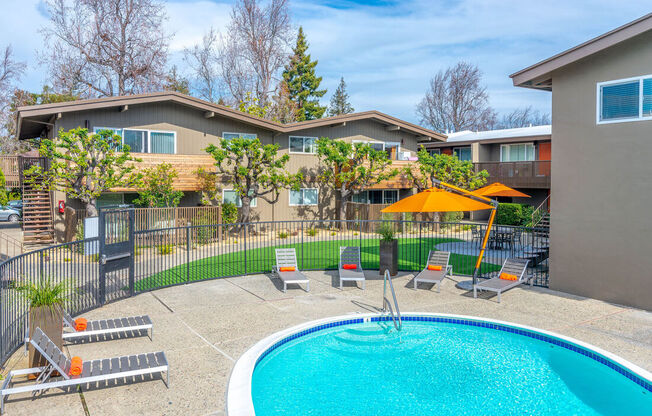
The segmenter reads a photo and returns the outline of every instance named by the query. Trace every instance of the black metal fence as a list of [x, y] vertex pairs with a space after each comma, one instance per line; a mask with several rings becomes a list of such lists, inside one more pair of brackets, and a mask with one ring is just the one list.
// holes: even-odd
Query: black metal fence
[[[0, 264], [0, 362], [4, 362], [23, 342], [27, 325], [28, 304], [16, 290], [16, 286], [48, 279], [56, 282], [67, 281], [75, 290], [74, 298], [66, 307], [74, 315], [131, 295], [164, 287], [204, 280], [270, 272], [275, 262], [275, 248], [295, 247], [300, 270], [329, 270], [338, 268], [339, 246], [360, 246], [363, 269], [379, 269], [379, 235], [375, 232], [383, 222], [392, 227], [398, 240], [399, 254], [398, 266], [400, 271], [417, 271], [422, 269], [430, 250], [450, 251], [454, 275], [472, 275], [486, 224], [402, 221], [296, 221], [201, 225], [142, 231], [135, 231], [134, 262], [134, 287], [130, 287], [129, 270], [110, 272], [102, 279], [98, 261], [103, 253], [98, 253], [99, 242], [97, 238], [58, 245], [14, 257]], [[484, 278], [498, 271], [503, 261], [509, 257], [529, 258], [530, 262], [528, 273], [533, 277], [535, 285], [548, 286], [548, 236], [546, 230], [497, 225], [492, 231], [480, 271]]]

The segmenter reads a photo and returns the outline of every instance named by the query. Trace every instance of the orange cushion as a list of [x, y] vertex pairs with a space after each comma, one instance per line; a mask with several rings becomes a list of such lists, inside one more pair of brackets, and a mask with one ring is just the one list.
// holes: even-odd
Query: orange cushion
[[357, 265], [355, 264], [343, 264], [343, 269], [352, 270], [353, 270], [357, 269]]
[[69, 375], [74, 376], [79, 376], [82, 372], [83, 366], [83, 362], [81, 358], [76, 356], [71, 359], [71, 364], [69, 372]]
[[295, 267], [281, 267], [280, 266], [279, 271], [284, 272], [295, 271]]
[[515, 281], [519, 278], [515, 275], [503, 272], [503, 273], [500, 274], [500, 279], [507, 280]]
[[428, 265], [428, 270], [439, 271], [441, 271], [443, 268], [443, 266], [441, 265]]
[[75, 330], [78, 331], [83, 331], [87, 329], [87, 320], [84, 318], [76, 318], [74, 322]]

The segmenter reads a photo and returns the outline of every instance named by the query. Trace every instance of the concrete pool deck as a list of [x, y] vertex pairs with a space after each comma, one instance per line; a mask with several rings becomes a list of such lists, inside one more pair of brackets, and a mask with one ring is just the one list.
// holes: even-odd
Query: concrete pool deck
[[[306, 272], [311, 281], [310, 294], [292, 284], [284, 294], [279, 280], [266, 275], [227, 278], [162, 289], [112, 303], [83, 315], [88, 318], [96, 318], [148, 314], [154, 323], [153, 341], [147, 336], [89, 343], [70, 344], [63, 350], [71, 356], [79, 356], [86, 360], [164, 350], [170, 365], [170, 388], [157, 376], [155, 380], [135, 383], [113, 383], [113, 387], [93, 388], [71, 393], [52, 390], [34, 399], [27, 395], [10, 396], [5, 406], [6, 415], [175, 415], [224, 415], [226, 385], [235, 360], [258, 340], [281, 329], [304, 322], [329, 316], [373, 312], [381, 306], [382, 276], [367, 270], [367, 288], [363, 291], [348, 283], [340, 292], [336, 271]], [[455, 281], [445, 281], [439, 294], [427, 284], [421, 284], [416, 292], [412, 288], [413, 273], [401, 273], [393, 279], [401, 311], [451, 313], [498, 319], [552, 331], [590, 343], [622, 357], [652, 372], [652, 313], [535, 287], [523, 286], [506, 292], [499, 305], [494, 296], [487, 293], [476, 299], [455, 287]], [[8, 362], [3, 372], [25, 367], [28, 361], [19, 350]]]

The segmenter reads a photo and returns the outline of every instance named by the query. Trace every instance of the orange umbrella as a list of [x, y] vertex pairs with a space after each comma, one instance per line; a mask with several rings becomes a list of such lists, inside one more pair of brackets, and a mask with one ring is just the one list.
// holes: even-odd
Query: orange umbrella
[[496, 182], [491, 184], [473, 191], [473, 193], [484, 196], [505, 197], [525, 197], [529, 198], [530, 196], [498, 182]]
[[492, 205], [477, 201], [465, 196], [450, 192], [437, 188], [431, 188], [419, 193], [405, 198], [380, 211], [384, 213], [409, 212], [446, 212], [469, 211], [492, 209]]

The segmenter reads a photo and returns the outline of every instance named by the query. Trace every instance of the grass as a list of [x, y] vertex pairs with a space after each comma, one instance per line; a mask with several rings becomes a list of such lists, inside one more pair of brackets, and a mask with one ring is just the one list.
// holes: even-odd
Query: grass
[[[142, 291], [180, 283], [222, 277], [243, 275], [247, 273], [268, 273], [275, 263], [275, 248], [293, 248], [297, 250], [298, 263], [300, 270], [317, 270], [336, 269], [338, 265], [339, 246], [361, 246], [361, 261], [364, 269], [379, 269], [379, 238], [368, 239], [347, 239], [328, 241], [303, 242], [303, 251], [300, 243], [254, 248], [215, 256], [192, 261], [188, 264], [180, 264], [136, 282], [136, 291]], [[404, 238], [399, 240], [399, 270], [408, 271], [421, 270], [424, 266], [429, 250], [437, 244], [449, 242], [458, 242], [463, 240], [448, 238]], [[467, 255], [451, 253], [451, 261], [456, 275], [468, 275], [472, 274], [476, 259], [476, 255]], [[501, 266], [483, 262], [481, 269], [483, 273], [499, 270]]]

